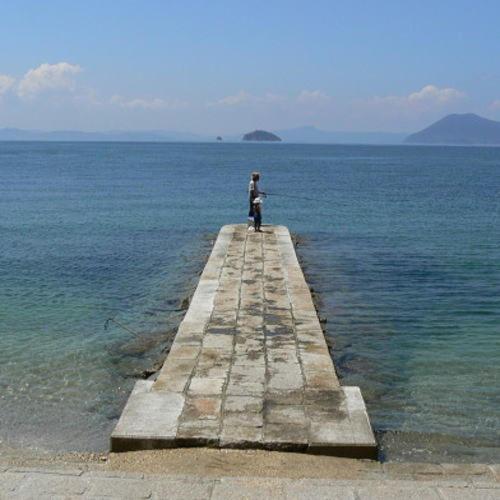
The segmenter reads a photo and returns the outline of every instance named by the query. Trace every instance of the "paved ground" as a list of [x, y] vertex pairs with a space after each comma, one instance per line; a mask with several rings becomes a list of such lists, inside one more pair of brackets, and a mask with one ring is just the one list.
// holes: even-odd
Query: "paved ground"
[[349, 474], [340, 466], [342, 473], [336, 473], [332, 479], [318, 479], [256, 476], [228, 476], [209, 473], [195, 475], [151, 474], [114, 470], [107, 465], [60, 467], [62, 466], [24, 467], [0, 462], [0, 499], [17, 498], [27, 499], [62, 498], [125, 498], [214, 499], [244, 498], [261, 500], [266, 498], [335, 499], [357, 500], [372, 499], [417, 499], [421, 500], [472, 499], [500, 499], [500, 467], [483, 465], [445, 465], [401, 464], [379, 465], [363, 468], [363, 462], [358, 461], [358, 467], [354, 466]]
[[360, 457], [375, 457], [376, 445], [361, 394], [357, 387], [340, 387], [309, 290], [298, 262], [288, 229], [281, 226], [266, 226], [263, 233], [248, 232], [244, 225], [231, 225], [222, 228], [166, 362], [155, 382], [138, 382], [113, 433], [112, 450], [161, 448], [176, 446], [214, 446], [240, 448], [286, 449]]

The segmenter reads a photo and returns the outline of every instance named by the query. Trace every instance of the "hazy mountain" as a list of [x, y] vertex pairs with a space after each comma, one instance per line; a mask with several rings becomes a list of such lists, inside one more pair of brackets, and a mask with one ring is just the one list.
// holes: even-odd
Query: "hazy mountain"
[[0, 129], [0, 141], [96, 141], [127, 142], [201, 142], [213, 140], [212, 138], [189, 133], [170, 131], [118, 131], [96, 132], [72, 131], [52, 131], [26, 130], [11, 128]]
[[467, 114], [452, 114], [445, 117], [419, 132], [413, 134], [407, 137], [405, 143], [422, 144], [446, 144], [469, 145], [500, 145], [500, 122], [486, 119], [475, 114], [469, 113]]

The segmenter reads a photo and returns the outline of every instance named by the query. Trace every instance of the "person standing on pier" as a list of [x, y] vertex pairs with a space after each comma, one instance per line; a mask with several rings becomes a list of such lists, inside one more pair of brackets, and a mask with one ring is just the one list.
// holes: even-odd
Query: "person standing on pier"
[[254, 228], [255, 232], [262, 232], [261, 230], [262, 216], [262, 200], [260, 197], [256, 197], [253, 202], [254, 218]]
[[248, 190], [249, 198], [249, 204], [248, 225], [250, 229], [252, 223], [254, 223], [254, 200], [261, 195], [265, 195], [265, 193], [260, 191], [259, 192], [258, 183], [260, 179], [260, 173], [256, 171], [252, 172]]

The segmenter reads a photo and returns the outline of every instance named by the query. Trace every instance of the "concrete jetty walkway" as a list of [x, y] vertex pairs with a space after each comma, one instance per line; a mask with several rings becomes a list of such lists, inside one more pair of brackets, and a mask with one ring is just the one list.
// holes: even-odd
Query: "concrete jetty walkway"
[[203, 272], [189, 308], [179, 328], [170, 353], [156, 381], [138, 381], [111, 437], [111, 449], [116, 451], [193, 446], [213, 446], [225, 448], [257, 448], [301, 451], [351, 457], [376, 458], [376, 444], [359, 387], [340, 387], [309, 290], [299, 265], [288, 229], [282, 226], [266, 226], [263, 233], [248, 232], [244, 225], [229, 225], [222, 228]]

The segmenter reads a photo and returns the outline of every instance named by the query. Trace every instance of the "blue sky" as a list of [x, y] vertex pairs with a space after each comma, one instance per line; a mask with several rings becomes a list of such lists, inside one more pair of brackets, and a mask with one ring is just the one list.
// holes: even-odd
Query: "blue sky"
[[414, 131], [450, 112], [473, 112], [500, 120], [500, 2], [494, 1], [293, 1], [116, 1], [0, 1], [0, 127], [101, 130], [116, 129], [158, 129], [190, 131], [207, 134], [231, 134], [256, 128], [279, 129], [311, 124], [329, 130], [353, 130]]

